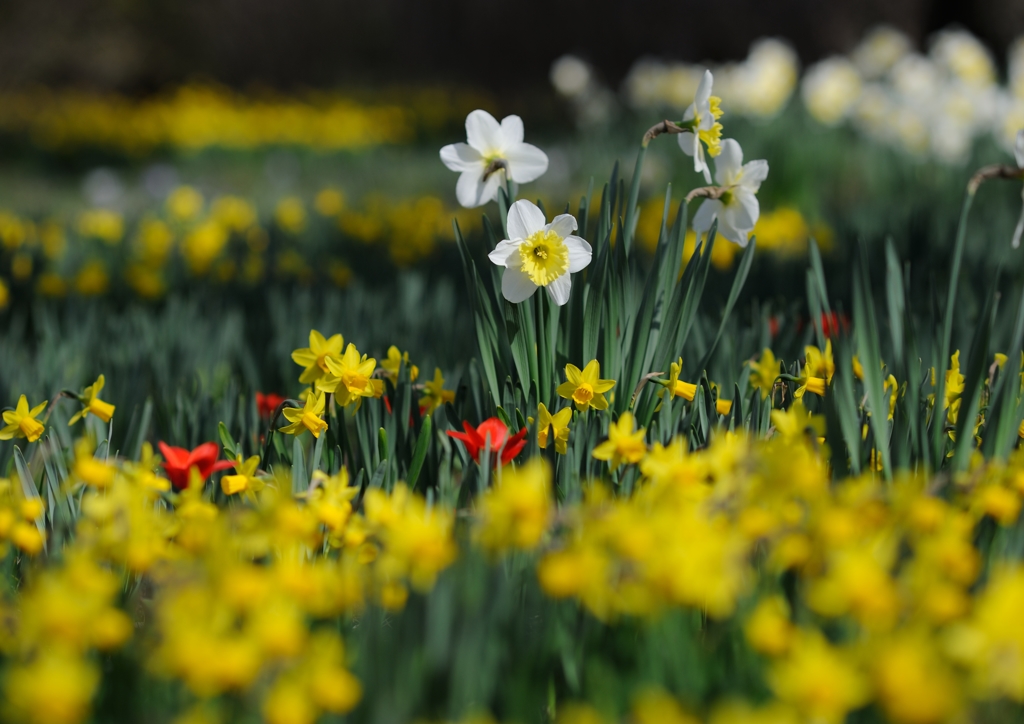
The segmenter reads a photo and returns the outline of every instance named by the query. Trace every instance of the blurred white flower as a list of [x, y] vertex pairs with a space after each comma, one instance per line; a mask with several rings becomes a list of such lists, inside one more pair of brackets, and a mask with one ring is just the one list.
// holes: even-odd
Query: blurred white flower
[[705, 158], [705, 144], [707, 148], [707, 155], [714, 157], [721, 152], [721, 137], [722, 125], [717, 121], [722, 115], [719, 98], [711, 95], [713, 80], [710, 70], [705, 72], [697, 89], [693, 103], [689, 106], [684, 114], [682, 125], [692, 130], [678, 134], [678, 141], [681, 148], [687, 155], [694, 157], [694, 171], [703, 174], [707, 183], [711, 184], [711, 174]]
[[735, 88], [726, 93], [721, 87], [718, 94], [728, 103], [730, 111], [765, 118], [773, 116], [782, 109], [794, 91], [798, 79], [799, 67], [796, 53], [788, 43], [774, 38], [764, 38], [753, 43], [746, 60], [734, 68]]
[[992, 85], [996, 78], [995, 66], [990, 52], [975, 36], [964, 30], [944, 30], [936, 34], [933, 39], [930, 54], [937, 64], [952, 76], [970, 85], [984, 87]]
[[872, 79], [879, 78], [892, 68], [896, 62], [911, 51], [911, 41], [904, 33], [888, 25], [881, 25], [872, 29], [857, 46], [851, 54], [851, 59], [865, 78]]
[[919, 54], [911, 53], [900, 59], [892, 68], [889, 76], [894, 89], [901, 96], [911, 101], [922, 102], [929, 101], [940, 86], [940, 76], [937, 67], [927, 58]]
[[835, 125], [843, 120], [851, 113], [860, 97], [863, 85], [860, 74], [855, 66], [849, 60], [835, 55], [818, 63], [808, 69], [802, 82], [801, 93], [807, 109], [816, 120], [827, 125]]
[[570, 213], [557, 216], [548, 224], [543, 213], [535, 204], [525, 199], [514, 202], [508, 213], [506, 227], [510, 239], [502, 240], [488, 256], [494, 264], [505, 268], [502, 277], [502, 293], [505, 299], [515, 304], [524, 301], [534, 294], [539, 287], [544, 287], [553, 301], [560, 306], [568, 302], [571, 286], [570, 274], [578, 272], [588, 266], [592, 257], [592, 247], [583, 239], [572, 234], [578, 228], [576, 220]]
[[744, 247], [759, 217], [759, 204], [756, 194], [768, 174], [768, 163], [764, 160], [755, 160], [743, 165], [743, 154], [739, 143], [732, 139], [722, 141], [722, 151], [716, 162], [715, 182], [725, 190], [719, 199], [705, 198], [695, 215], [692, 226], [695, 231], [704, 232], [710, 228], [714, 219], [718, 219], [718, 234]]
[[1008, 48], [1008, 78], [1010, 90], [1015, 97], [1024, 99], [1024, 35], [1014, 40]]
[[564, 97], [571, 98], [577, 97], [587, 91], [592, 79], [592, 73], [588, 64], [578, 57], [571, 55], [564, 55], [553, 62], [550, 72], [550, 81], [557, 92]]
[[963, 165], [969, 158], [972, 146], [973, 136], [971, 129], [963, 120], [953, 116], [939, 116], [934, 117], [929, 136], [929, 144], [932, 155], [937, 159], [945, 163], [955, 165]]
[[864, 86], [852, 115], [859, 128], [868, 135], [880, 141], [891, 140], [891, 130], [890, 118], [895, 111], [895, 105], [891, 95], [885, 87], [878, 83], [869, 83]]
[[506, 176], [516, 183], [527, 183], [540, 177], [547, 170], [548, 162], [546, 154], [537, 147], [523, 142], [524, 130], [522, 119], [515, 115], [505, 117], [500, 123], [487, 111], [475, 110], [466, 119], [467, 143], [450, 144], [440, 150], [441, 161], [450, 169], [461, 173], [456, 188], [457, 199], [462, 206], [469, 208], [478, 207], [496, 198], [500, 187], [506, 182]]

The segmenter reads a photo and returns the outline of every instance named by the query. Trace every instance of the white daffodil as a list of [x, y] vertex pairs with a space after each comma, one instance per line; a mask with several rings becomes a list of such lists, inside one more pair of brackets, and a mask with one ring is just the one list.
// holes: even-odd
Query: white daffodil
[[733, 138], [722, 141], [722, 151], [716, 162], [715, 182], [723, 189], [720, 197], [705, 199], [693, 218], [694, 231], [701, 232], [709, 230], [714, 219], [718, 219], [718, 234], [744, 247], [748, 244], [748, 237], [759, 217], [759, 204], [756, 194], [768, 174], [768, 163], [764, 160], [755, 160], [743, 165], [742, 148]]
[[523, 142], [524, 128], [521, 118], [515, 115], [505, 117], [500, 123], [486, 111], [474, 110], [466, 118], [467, 143], [450, 144], [440, 149], [440, 158], [448, 168], [461, 173], [456, 188], [457, 199], [463, 207], [471, 208], [483, 205], [497, 197], [498, 190], [508, 178], [517, 183], [527, 183], [540, 177], [548, 169], [548, 159], [545, 153], [535, 146]]
[[560, 306], [568, 301], [570, 293], [570, 274], [581, 271], [591, 262], [592, 248], [584, 239], [571, 234], [578, 228], [576, 219], [570, 213], [557, 216], [548, 224], [543, 213], [535, 204], [525, 200], [518, 200], [509, 209], [506, 227], [510, 239], [501, 241], [488, 257], [495, 264], [505, 268], [502, 278], [502, 294], [509, 302], [518, 303], [528, 299], [540, 287], [544, 287], [554, 302]]
[[[1015, 141], [1014, 152], [1016, 162], [1019, 168], [1024, 168], [1024, 129], [1018, 131]], [[1015, 229], [1012, 241], [1012, 247], [1017, 249], [1020, 245], [1021, 239], [1024, 232], [1024, 190], [1022, 190], [1022, 212]]]
[[707, 184], [711, 184], [711, 174], [705, 158], [704, 144], [707, 146], [707, 154], [715, 158], [721, 151], [721, 140], [722, 126], [717, 120], [724, 114], [720, 108], [720, 98], [711, 95], [713, 80], [711, 72], [706, 70], [697, 89], [694, 101], [685, 111], [682, 125], [691, 129], [678, 134], [678, 141], [681, 148], [686, 154], [694, 158], [694, 168], [696, 172], [703, 173]]

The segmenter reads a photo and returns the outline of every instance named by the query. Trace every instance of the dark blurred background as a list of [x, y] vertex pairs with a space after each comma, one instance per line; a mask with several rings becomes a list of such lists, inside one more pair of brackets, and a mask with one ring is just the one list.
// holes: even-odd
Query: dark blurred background
[[608, 0], [520, 0], [514, 3], [460, 0], [33, 0], [0, 2], [0, 90], [39, 84], [144, 92], [185, 80], [209, 78], [240, 87], [265, 86], [286, 90], [307, 86], [354, 86], [378, 83], [431, 82], [513, 90], [545, 83], [552, 60], [569, 51], [590, 60], [607, 81], [617, 85], [635, 59], [645, 55], [690, 61], [742, 59], [752, 40], [764, 36], [782, 36], [794, 44], [804, 64], [852, 48], [870, 26], [885, 21], [903, 30], [921, 45], [932, 31], [957, 23], [979, 36], [1003, 61], [1007, 44], [1024, 29], [1024, 0], [777, 0], [770, 2], [747, 0], [612, 2]]

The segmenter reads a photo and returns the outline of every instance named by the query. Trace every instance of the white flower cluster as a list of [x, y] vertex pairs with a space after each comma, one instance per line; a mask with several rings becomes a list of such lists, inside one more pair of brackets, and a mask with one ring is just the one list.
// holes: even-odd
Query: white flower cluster
[[[795, 89], [799, 73], [797, 55], [785, 41], [769, 38], [756, 41], [751, 47], [748, 57], [742, 62], [724, 64], [713, 69], [717, 94], [730, 114], [765, 118], [774, 116], [783, 108]], [[665, 108], [685, 109], [692, 101], [707, 68], [706, 64], [668, 63], [644, 58], [635, 64], [625, 80], [623, 92], [629, 105], [638, 110]]]
[[966, 31], [955, 29], [941, 31], [931, 38], [928, 54], [917, 53], [908, 37], [888, 26], [873, 29], [848, 57], [834, 56], [809, 67], [802, 80], [801, 95], [810, 114], [824, 124], [833, 125], [849, 120], [869, 136], [921, 156], [930, 156], [948, 163], [964, 163], [969, 156], [975, 138], [990, 132], [1007, 148], [1012, 150], [1016, 132], [1024, 123], [1024, 45], [1018, 42], [1011, 53], [1010, 88], [999, 87], [993, 55], [979, 40]]

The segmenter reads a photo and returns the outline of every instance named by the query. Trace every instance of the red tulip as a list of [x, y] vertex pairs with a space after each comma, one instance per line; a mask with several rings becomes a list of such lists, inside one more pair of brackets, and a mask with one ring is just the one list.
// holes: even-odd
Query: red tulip
[[268, 393], [256, 392], [256, 402], [259, 415], [262, 418], [269, 419], [277, 409], [286, 399], [284, 396], [273, 393]]
[[202, 481], [206, 480], [213, 472], [230, 468], [234, 466], [233, 462], [225, 460], [218, 460], [220, 453], [220, 447], [215, 442], [208, 442], [200, 445], [191, 451], [183, 448], [168, 446], [162, 441], [157, 444], [164, 458], [163, 466], [168, 477], [175, 489], [181, 490], [188, 487], [191, 468], [196, 469]]
[[[524, 428], [509, 438], [507, 426], [497, 417], [493, 417], [486, 420], [474, 429], [468, 422], [462, 422], [465, 432], [447, 431], [448, 436], [462, 441], [475, 461], [479, 462], [480, 453], [488, 443], [488, 437], [491, 451], [501, 451], [499, 456], [502, 464], [508, 464], [525, 446], [525, 436], [528, 430]], [[493, 461], [497, 464], [497, 458]]]

